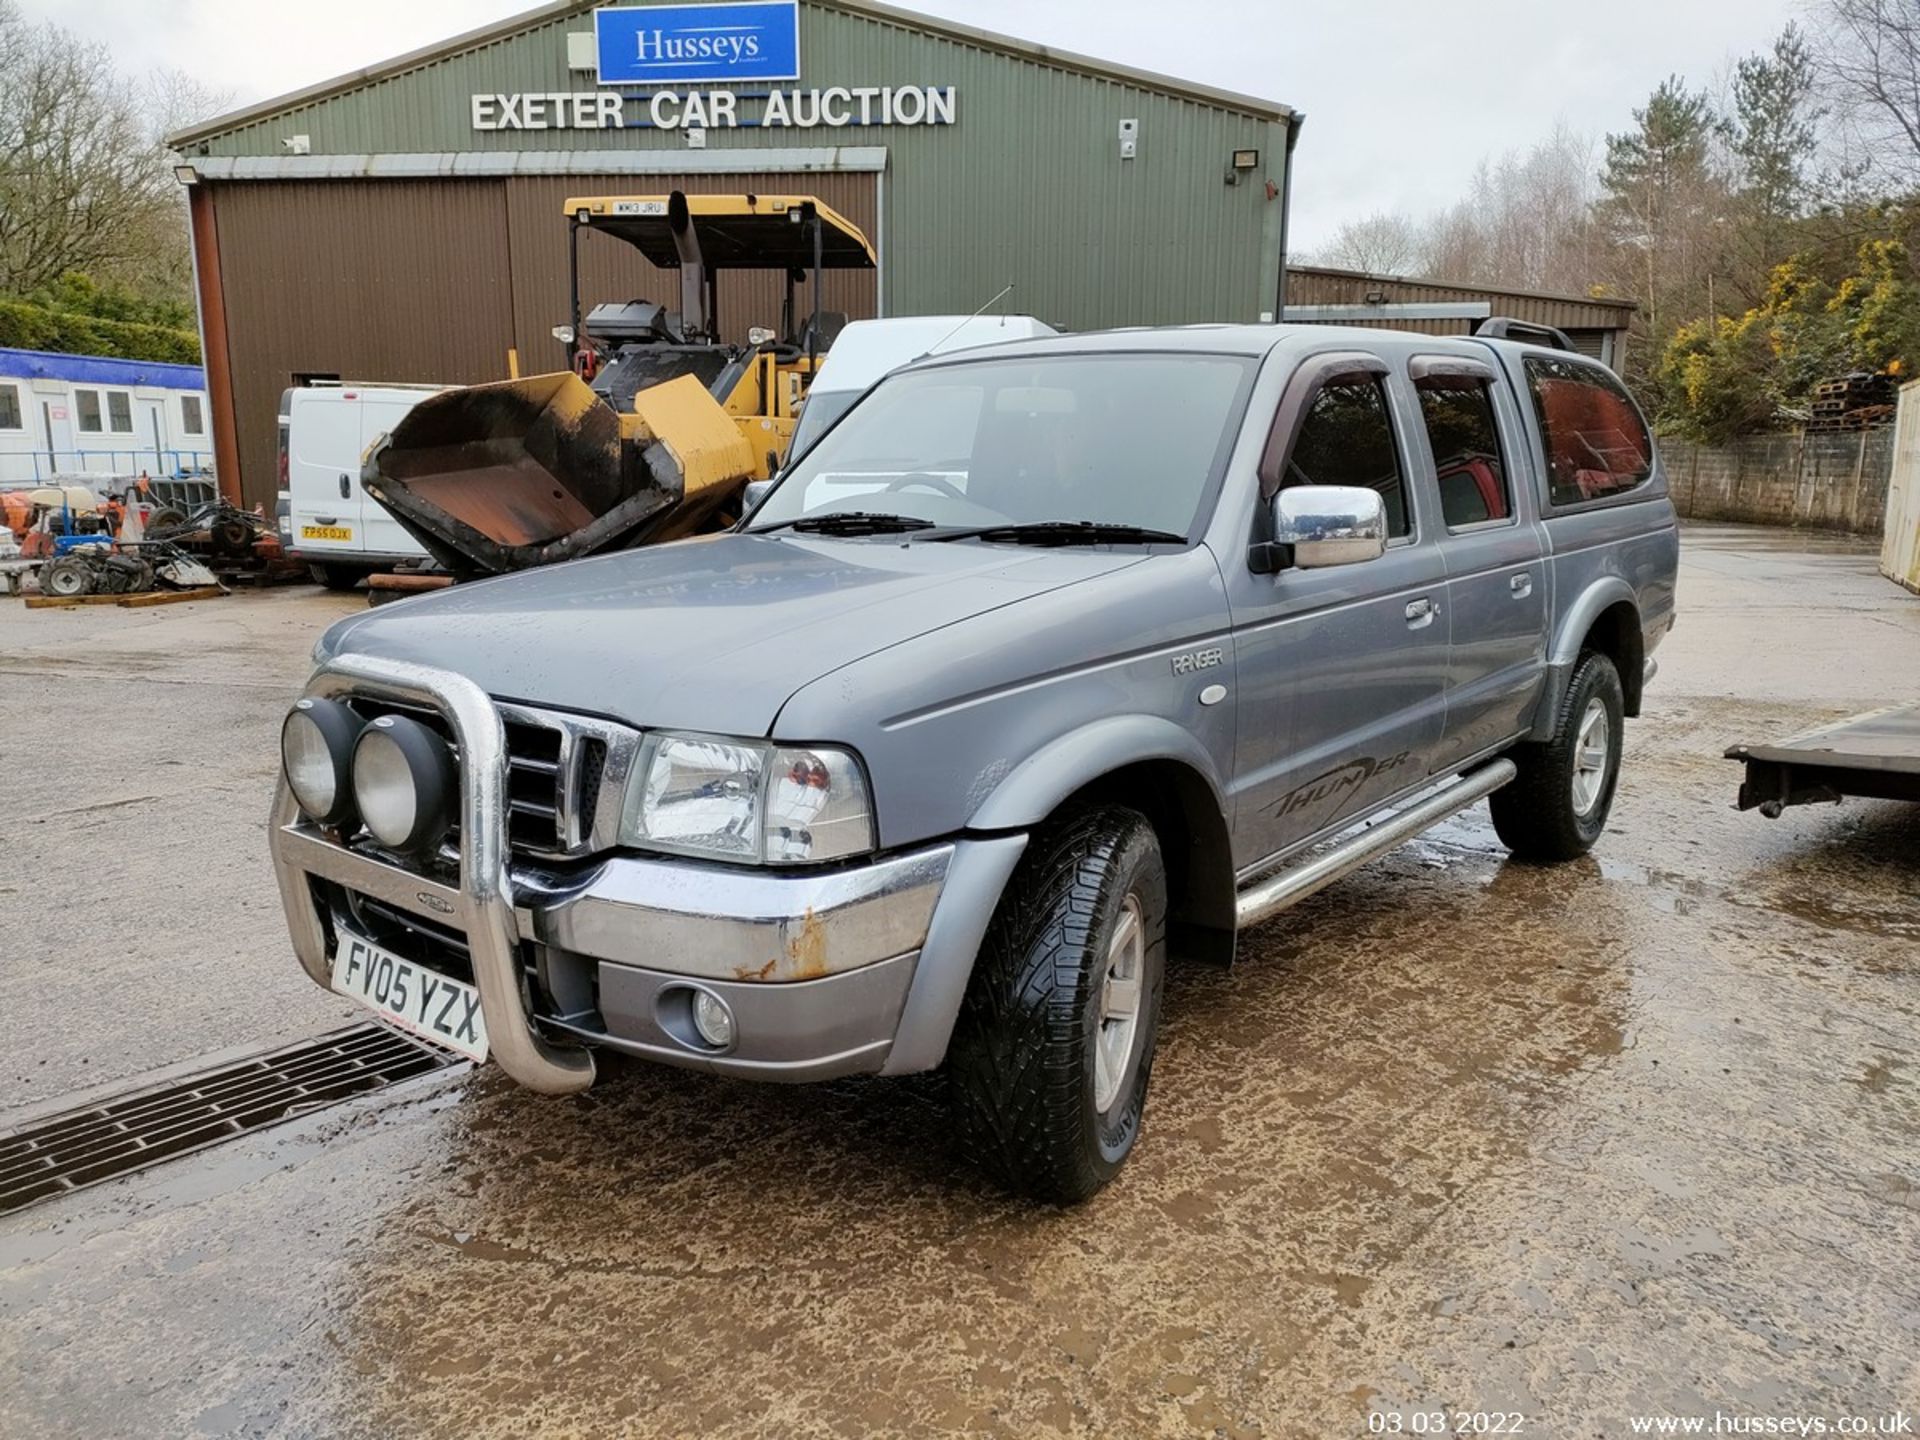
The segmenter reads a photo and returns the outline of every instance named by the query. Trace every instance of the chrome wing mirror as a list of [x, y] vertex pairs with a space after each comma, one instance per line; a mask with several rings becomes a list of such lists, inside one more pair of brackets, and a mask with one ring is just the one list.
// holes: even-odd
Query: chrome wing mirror
[[1384, 553], [1388, 533], [1383, 499], [1376, 491], [1363, 487], [1302, 485], [1279, 490], [1271, 499], [1272, 545], [1290, 549], [1293, 565], [1300, 568], [1321, 568], [1374, 560]]

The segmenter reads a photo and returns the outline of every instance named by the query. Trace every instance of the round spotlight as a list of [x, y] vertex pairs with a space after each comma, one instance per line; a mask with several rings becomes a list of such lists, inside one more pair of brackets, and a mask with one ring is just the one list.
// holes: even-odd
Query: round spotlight
[[350, 771], [355, 742], [364, 724], [360, 716], [339, 701], [308, 697], [298, 701], [283, 723], [282, 740], [283, 770], [289, 786], [302, 811], [316, 823], [336, 828], [351, 818], [353, 799]]
[[444, 741], [427, 726], [406, 717], [388, 715], [377, 717], [362, 730], [353, 751], [352, 788], [362, 821], [377, 840], [391, 850], [426, 854], [438, 845], [452, 823], [459, 792], [456, 766]]
[[704, 1042], [716, 1049], [726, 1049], [732, 1044], [734, 1037], [734, 1020], [726, 1005], [716, 996], [704, 990], [696, 990], [692, 1006], [692, 1018], [695, 1030]]

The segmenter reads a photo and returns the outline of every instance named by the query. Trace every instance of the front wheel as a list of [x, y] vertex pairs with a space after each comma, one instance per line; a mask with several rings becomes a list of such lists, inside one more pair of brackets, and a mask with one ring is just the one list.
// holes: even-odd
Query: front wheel
[[1624, 699], [1619, 675], [1611, 659], [1600, 652], [1587, 652], [1577, 665], [1560, 709], [1551, 740], [1520, 745], [1510, 753], [1519, 770], [1514, 780], [1491, 795], [1489, 803], [1496, 834], [1518, 858], [1549, 863], [1570, 860], [1586, 853], [1602, 833], [1614, 796], [1622, 754]]
[[1012, 1190], [1057, 1203], [1084, 1200], [1109, 1182], [1129, 1155], [1140, 1129], [1158, 1029], [1166, 949], [1167, 879], [1155, 831], [1141, 814], [1121, 807], [1102, 807], [1067, 816], [1036, 832], [998, 907], [979, 954], [949, 1050], [950, 1093], [955, 1127], [966, 1155]]
[[310, 576], [314, 582], [329, 590], [344, 591], [353, 589], [368, 573], [360, 569], [335, 563], [310, 563], [308, 567]]
[[87, 595], [92, 590], [92, 569], [83, 558], [64, 556], [49, 562], [41, 573], [41, 587], [44, 592], [60, 598], [75, 598]]

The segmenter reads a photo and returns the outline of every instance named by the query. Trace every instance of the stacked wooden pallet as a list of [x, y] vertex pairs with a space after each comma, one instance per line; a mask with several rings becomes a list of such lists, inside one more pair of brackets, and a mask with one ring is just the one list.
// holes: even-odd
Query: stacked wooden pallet
[[1807, 428], [1812, 431], [1857, 430], [1892, 422], [1896, 399], [1895, 379], [1891, 374], [1857, 372], [1815, 385]]

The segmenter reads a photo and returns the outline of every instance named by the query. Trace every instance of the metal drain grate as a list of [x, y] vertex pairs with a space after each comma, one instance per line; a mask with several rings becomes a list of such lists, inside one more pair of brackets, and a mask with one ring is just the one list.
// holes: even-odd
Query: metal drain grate
[[466, 1061], [431, 1048], [383, 1024], [355, 1025], [309, 1041], [62, 1114], [0, 1138], [0, 1214], [132, 1172], [405, 1079]]

